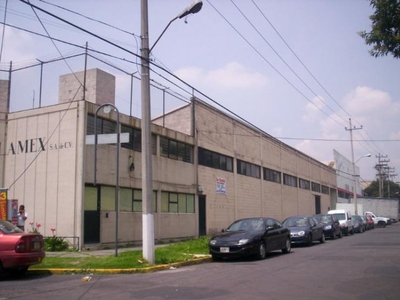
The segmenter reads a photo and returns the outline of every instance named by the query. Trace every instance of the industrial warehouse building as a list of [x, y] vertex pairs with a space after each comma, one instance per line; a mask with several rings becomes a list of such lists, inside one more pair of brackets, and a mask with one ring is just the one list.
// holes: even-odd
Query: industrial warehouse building
[[[211, 234], [224, 228], [236, 219], [253, 216], [269, 216], [281, 220], [292, 215], [326, 212], [330, 207], [335, 207], [337, 197], [336, 170], [302, 153], [254, 127], [221, 111], [199, 99], [193, 97], [191, 103], [152, 120], [153, 202], [155, 239], [176, 239]], [[3, 176], [0, 184], [7, 189], [8, 199], [17, 199], [20, 204], [24, 204], [29, 214], [28, 222], [41, 223], [40, 232], [49, 237], [55, 227], [57, 235], [67, 237], [81, 248], [90, 245], [103, 245], [115, 243], [116, 206], [115, 201], [116, 171], [116, 144], [98, 144], [96, 181], [94, 185], [94, 146], [86, 143], [86, 135], [113, 133], [117, 132], [117, 116], [115, 110], [108, 113], [99, 110], [95, 129], [94, 122], [97, 109], [105, 103], [115, 104], [115, 76], [98, 69], [93, 69], [85, 72], [60, 76], [59, 103], [55, 105], [23, 111], [8, 113], [7, 102], [7, 81], [1, 81], [0, 108], [0, 164]], [[119, 179], [118, 242], [122, 244], [142, 241], [141, 119], [121, 114], [119, 118], [121, 133], [129, 133], [130, 142], [121, 144], [119, 159]], [[85, 95], [80, 92], [74, 76], [81, 78], [86, 74], [87, 90]]]

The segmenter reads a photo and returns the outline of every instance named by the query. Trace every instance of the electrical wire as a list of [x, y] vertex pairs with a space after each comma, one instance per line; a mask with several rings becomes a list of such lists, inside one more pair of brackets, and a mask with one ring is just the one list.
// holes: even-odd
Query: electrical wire
[[267, 59], [265, 57], [259, 50], [244, 37], [244, 35], [239, 32], [239, 31], [215, 6], [211, 4], [209, 0], [206, 1], [214, 8], [214, 9], [231, 27], [256, 53], [278, 74], [279, 75], [295, 90], [306, 100], [310, 103], [325, 115], [341, 126], [344, 126], [340, 122], [333, 118], [319, 107], [303, 93], [287, 78]]
[[[1, 42], [0, 51], [0, 63], [2, 59], [3, 46], [4, 46], [5, 30], [5, 26], [3, 26]], [[5, 8], [4, 13], [4, 22], [6, 22], [7, 14], [8, 0], [6, 0]]]
[[268, 41], [265, 37], [256, 27], [250, 20], [243, 12], [235, 3], [233, 0], [230, 1], [241, 14], [245, 19], [253, 28], [264, 41], [274, 52], [280, 59], [289, 69], [308, 89], [312, 94], [313, 94], [330, 110], [344, 121], [348, 121], [343, 117], [341, 116], [324, 101], [297, 73], [286, 61], [275, 49]]

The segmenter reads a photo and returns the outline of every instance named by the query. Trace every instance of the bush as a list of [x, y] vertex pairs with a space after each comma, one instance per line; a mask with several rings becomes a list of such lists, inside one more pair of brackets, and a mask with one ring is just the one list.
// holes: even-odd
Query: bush
[[64, 238], [53, 235], [52, 237], [46, 237], [44, 240], [44, 250], [47, 251], [55, 252], [60, 251], [64, 251], [68, 249], [69, 247], [68, 243]]

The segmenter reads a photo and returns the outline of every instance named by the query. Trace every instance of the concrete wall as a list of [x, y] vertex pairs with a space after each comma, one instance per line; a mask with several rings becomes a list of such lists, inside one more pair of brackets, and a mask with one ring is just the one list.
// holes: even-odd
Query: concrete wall
[[84, 100], [101, 105], [107, 103], [115, 104], [115, 76], [99, 69], [91, 69], [86, 71], [86, 89], [85, 94], [83, 86], [85, 82], [85, 72], [83, 71], [72, 74], [68, 74], [60, 76], [59, 83], [59, 103], [67, 103], [71, 101]]
[[11, 199], [18, 199], [19, 204], [24, 204], [28, 213], [28, 218], [26, 222], [26, 231], [30, 230], [29, 222], [41, 224], [40, 231], [44, 236], [52, 236], [51, 228], [55, 228], [58, 236], [81, 236], [82, 188], [82, 157], [83, 125], [80, 116], [84, 116], [84, 103], [74, 102], [73, 103], [54, 106], [15, 113], [9, 115], [8, 130], [6, 145], [5, 186], [9, 188], [7, 196]]
[[[199, 147], [205, 148], [234, 158], [234, 172], [228, 172], [199, 165], [199, 183], [204, 189], [203, 193], [207, 198], [207, 227], [209, 233], [219, 231], [236, 219], [253, 216], [269, 216], [281, 220], [291, 215], [315, 213], [315, 196], [321, 196], [321, 211], [326, 213], [332, 202], [331, 196], [281, 184], [269, 182], [264, 180], [237, 174], [236, 169], [236, 160], [239, 159], [254, 164], [272, 169], [324, 185], [336, 189], [336, 175], [333, 169], [307, 156], [271, 137], [255, 130], [199, 101], [196, 105], [195, 113], [197, 138]], [[226, 194], [216, 194], [216, 180], [219, 176], [226, 180]]]
[[397, 199], [390, 199], [370, 198], [358, 198], [356, 203], [359, 203], [363, 205], [364, 212], [367, 211], [371, 211], [377, 216], [382, 216], [391, 218], [395, 218], [397, 221], [399, 218], [399, 200]]

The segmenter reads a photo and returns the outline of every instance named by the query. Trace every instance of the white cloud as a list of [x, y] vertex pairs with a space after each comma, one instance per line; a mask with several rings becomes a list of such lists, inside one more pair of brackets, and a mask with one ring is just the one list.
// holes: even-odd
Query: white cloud
[[190, 67], [181, 69], [175, 72], [177, 76], [188, 82], [196, 82], [196, 85], [204, 86], [208, 86], [212, 88], [229, 89], [252, 89], [265, 88], [265, 86], [269, 85], [269, 79], [261, 73], [249, 70], [249, 69], [237, 62], [231, 62], [222, 67], [222, 68], [206, 71], [200, 68], [196, 68]]
[[324, 108], [327, 106], [325, 105], [323, 97], [319, 96], [315, 97], [308, 102], [305, 107], [306, 112], [304, 113], [302, 117], [302, 121], [310, 123], [315, 122], [321, 119], [322, 109], [324, 112]]
[[28, 61], [35, 60], [37, 56], [33, 53], [33, 49], [34, 43], [31, 36], [28, 33], [8, 27], [5, 30], [5, 37], [3, 47], [3, 53], [2, 62], [14, 61], [18, 61], [20, 63], [24, 61]]
[[[373, 167], [375, 163], [374, 156], [379, 154], [386, 155], [393, 161], [396, 161], [398, 156], [396, 149], [399, 145], [395, 142], [367, 142], [364, 140], [386, 140], [384, 139], [396, 140], [400, 140], [400, 103], [392, 100], [391, 96], [386, 92], [368, 87], [362, 86], [358, 86], [348, 93], [343, 99], [341, 103], [343, 107], [352, 117], [352, 125], [357, 128], [364, 127], [358, 130], [353, 130], [353, 141], [355, 159], [369, 153], [373, 154], [372, 159], [368, 159], [360, 160], [358, 164], [362, 168], [366, 178], [373, 179], [375, 175], [375, 171]], [[333, 142], [324, 142], [305, 140], [295, 145], [295, 148], [321, 161], [329, 161], [332, 157], [332, 150], [335, 149], [351, 160], [351, 147], [350, 142], [345, 142], [350, 140], [350, 132], [344, 128], [349, 128], [348, 117], [343, 117], [345, 115], [342, 110], [338, 111], [342, 118], [332, 114], [329, 119], [312, 104], [308, 103], [305, 108], [306, 112], [302, 117], [302, 121], [306, 124], [313, 124], [309, 130], [310, 134], [307, 134], [303, 137], [314, 135], [322, 139], [331, 140]], [[312, 100], [319, 108], [323, 108], [323, 105], [317, 97]]]

